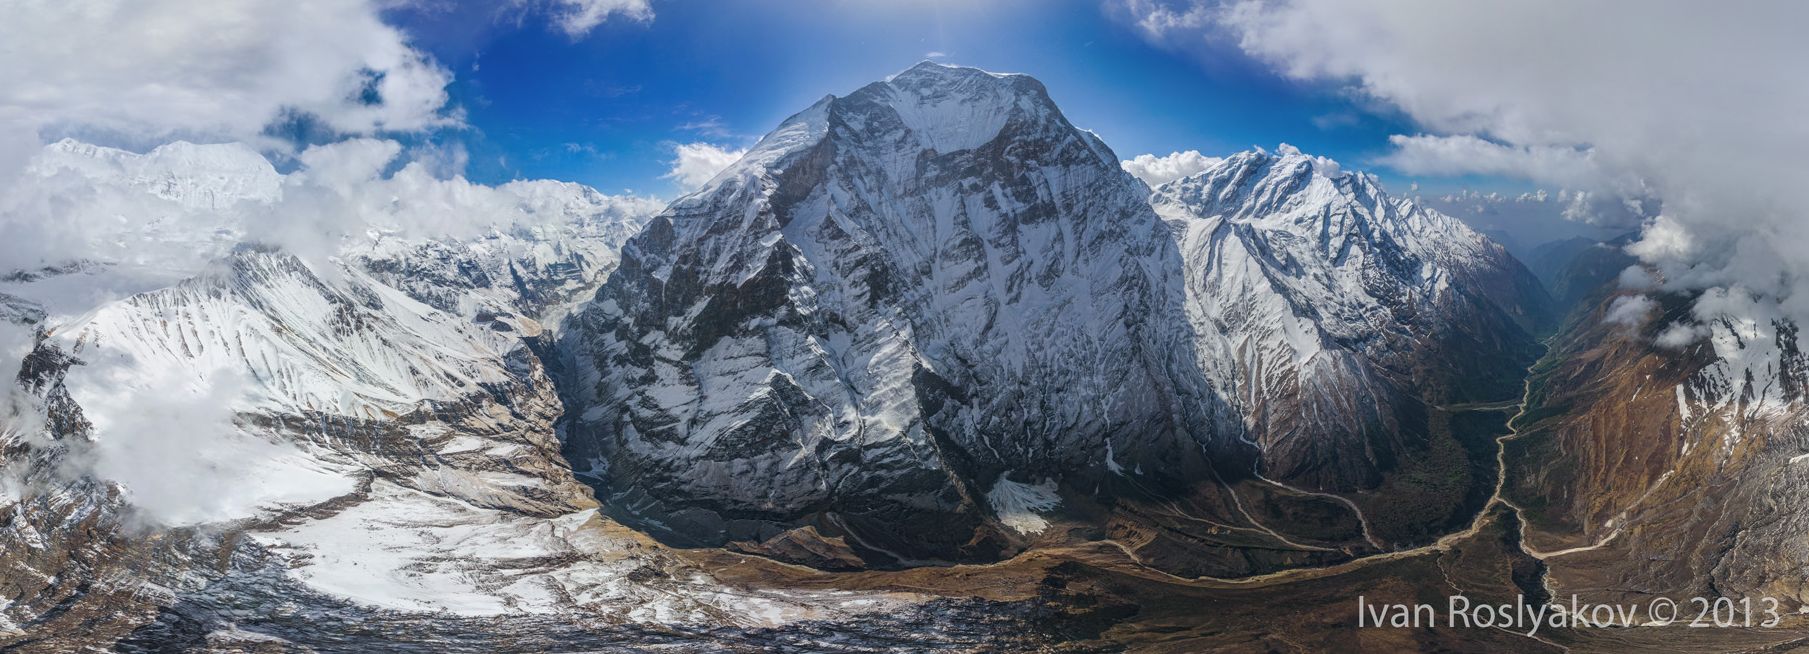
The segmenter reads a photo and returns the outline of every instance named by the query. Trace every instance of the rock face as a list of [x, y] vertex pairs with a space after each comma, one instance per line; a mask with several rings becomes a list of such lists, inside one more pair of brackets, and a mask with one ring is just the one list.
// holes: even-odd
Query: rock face
[[1028, 77], [924, 64], [842, 98], [829, 97], [788, 120], [704, 190], [676, 201], [625, 248], [621, 266], [567, 333], [565, 346], [580, 373], [566, 452], [611, 498], [609, 505], [663, 534], [695, 543], [766, 539], [804, 523], [848, 539], [867, 556], [884, 559], [990, 557], [1004, 549], [984, 494], [1005, 474], [1032, 483], [1055, 477], [1098, 480], [1114, 469], [1140, 467], [1176, 481], [1211, 477], [1209, 459], [1242, 457], [1225, 403], [1210, 392], [1194, 365], [1176, 245], [1145, 199], [1146, 192], [1097, 138], [1068, 124], [1039, 83]]
[[1465, 498], [1493, 481], [1471, 473], [1463, 432], [1437, 407], [1511, 399], [1519, 392], [1519, 374], [1539, 353], [1534, 337], [1552, 325], [1549, 302], [1536, 280], [1501, 247], [1447, 216], [1385, 193], [1373, 177], [1285, 147], [1278, 155], [1259, 151], [1233, 155], [1215, 167], [1156, 189], [1152, 203], [1174, 229], [1187, 267], [1187, 299], [1203, 368], [1221, 395], [1232, 399], [1261, 450], [1263, 475], [1318, 491], [1382, 490], [1368, 501], [1402, 514], [1401, 504], [1429, 510], [1418, 524], [1396, 524], [1378, 537], [1399, 544], [1424, 539], [1449, 519], [1467, 520]]
[[1637, 263], [1636, 259], [1624, 251], [1625, 246], [1637, 239], [1637, 233], [1631, 233], [1605, 241], [1579, 237], [1544, 244], [1534, 248], [1528, 258], [1527, 264], [1552, 296], [1557, 305], [1568, 311], [1582, 305], [1585, 310], [1592, 308], [1601, 290], [1613, 290], [1609, 285], [1624, 269]]
[[[1695, 297], [1659, 294], [1648, 322], [1635, 326], [1605, 320], [1610, 308], [1628, 295], [1621, 291], [1578, 315], [1554, 346], [1556, 353], [1533, 380], [1533, 401], [1518, 440], [1510, 441], [1507, 498], [1523, 509], [1528, 547], [1546, 554], [1550, 587], [1591, 597], [1773, 597], [1788, 614], [1809, 601], [1801, 570], [1809, 561], [1803, 542], [1809, 523], [1801, 508], [1808, 497], [1809, 410], [1804, 397], [1809, 371], [1794, 322], [1759, 311], [1732, 310], [1704, 317]], [[1658, 345], [1665, 330], [1694, 315], [1704, 327], [1688, 344]]]
[[[1215, 563], [1199, 571], [1235, 574], [1388, 545], [1355, 529], [1357, 504], [1325, 493], [1383, 488], [1376, 501], [1446, 494], [1442, 509], [1381, 536], [1407, 543], [1462, 515], [1465, 498], [1493, 480], [1467, 477], [1470, 463], [1449, 434], [1432, 435], [1428, 404], [1512, 398], [1548, 317], [1538, 283], [1502, 250], [1449, 218], [1388, 197], [1368, 178], [1303, 155], [1248, 153], [1150, 194], [1097, 138], [1068, 124], [1035, 79], [925, 64], [842, 97], [828, 97], [784, 123], [704, 189], [673, 204], [625, 247], [620, 269], [566, 329], [560, 346], [570, 362], [566, 453], [614, 514], [673, 542], [798, 551], [802, 533], [848, 550], [812, 560], [844, 565], [849, 553], [875, 564], [998, 557], [1044, 531], [1053, 513], [1107, 526], [1145, 545], [1220, 552], [1259, 549], [1309, 554]], [[1446, 487], [1386, 488], [1410, 459], [1437, 447], [1464, 478]], [[1202, 522], [1230, 528], [1181, 530], [1134, 507], [1185, 496]], [[1340, 524], [1338, 536], [1315, 532], [1314, 522]]]

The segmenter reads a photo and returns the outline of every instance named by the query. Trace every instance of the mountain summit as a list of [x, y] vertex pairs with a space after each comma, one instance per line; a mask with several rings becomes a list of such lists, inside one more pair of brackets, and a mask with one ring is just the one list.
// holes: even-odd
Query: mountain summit
[[831, 534], [842, 557], [893, 562], [998, 556], [1018, 533], [1001, 528], [993, 496], [1068, 478], [1102, 480], [1110, 466], [1142, 467], [1173, 481], [1212, 477], [1206, 452], [1222, 446], [1240, 449], [1225, 427], [1236, 423], [1192, 366], [1176, 245], [1145, 199], [1146, 192], [1096, 137], [1069, 124], [1036, 79], [926, 63], [840, 98], [828, 97], [784, 122], [705, 189], [677, 201], [625, 247], [622, 265], [569, 332], [565, 345], [582, 372], [568, 430], [568, 453], [581, 471], [589, 464], [612, 509], [657, 533], [689, 542], [772, 543]]
[[[1326, 493], [1378, 487], [1411, 456], [1429, 447], [1426, 399], [1492, 394], [1492, 386], [1434, 392], [1405, 387], [1406, 368], [1479, 344], [1481, 359], [1519, 369], [1530, 351], [1537, 287], [1503, 252], [1449, 218], [1387, 198], [1370, 179], [1303, 155], [1246, 154], [1150, 195], [1097, 137], [1070, 124], [1035, 78], [925, 63], [842, 97], [828, 97], [787, 120], [705, 188], [674, 203], [624, 248], [621, 266], [566, 332], [562, 346], [576, 375], [568, 402], [567, 453], [617, 516], [675, 542], [733, 546], [831, 566], [990, 558], [1061, 534], [1051, 522], [1118, 524], [1151, 553], [1192, 541], [1181, 568], [1227, 575], [1341, 557], [1350, 549], [1383, 547], [1352, 502]], [[1272, 516], [1305, 508], [1337, 515], [1334, 530], [1285, 536]], [[1136, 506], [1179, 499], [1202, 518], [1191, 526], [1149, 520]], [[1462, 510], [1455, 502], [1439, 513], [1385, 534], [1409, 542]], [[1482, 335], [1451, 334], [1426, 326], [1460, 313], [1474, 307]], [[1378, 431], [1405, 423], [1407, 436], [1390, 441]]]

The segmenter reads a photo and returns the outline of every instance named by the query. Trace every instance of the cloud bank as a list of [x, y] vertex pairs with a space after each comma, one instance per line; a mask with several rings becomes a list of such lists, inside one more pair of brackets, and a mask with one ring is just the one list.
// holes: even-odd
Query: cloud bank
[[[456, 175], [442, 178], [446, 158], [433, 151], [408, 152], [396, 141], [362, 138], [308, 148], [296, 157], [301, 168], [283, 176], [262, 156], [242, 144], [166, 144], [144, 155], [68, 141], [45, 148], [27, 167], [20, 193], [0, 197], [0, 224], [36, 228], [31, 240], [0, 239], [0, 248], [43, 265], [86, 262], [68, 272], [0, 279], [0, 369], [10, 379], [35, 343], [33, 323], [56, 326], [127, 295], [163, 287], [194, 274], [238, 243], [257, 242], [297, 254], [329, 281], [337, 276], [339, 262], [352, 259], [378, 240], [476, 238], [495, 230], [550, 228], [583, 219], [642, 219], [665, 205], [652, 198], [609, 196], [578, 184], [541, 180], [485, 186]], [[70, 371], [71, 387], [103, 443], [71, 453], [66, 473], [117, 482], [151, 521], [172, 525], [246, 517], [266, 503], [321, 499], [348, 490], [339, 476], [314, 469], [297, 446], [234, 421], [233, 404], [256, 382], [231, 371], [160, 367], [137, 361], [124, 349], [84, 352], [85, 365]], [[34, 411], [17, 386], [0, 387], [0, 436], [36, 433]], [[0, 464], [0, 504], [17, 495], [26, 470]]]
[[1443, 136], [1421, 135], [1392, 135], [1389, 140], [1395, 149], [1381, 159], [1382, 163], [1409, 175], [1452, 176], [1479, 174], [1517, 177], [1557, 185], [1593, 185], [1600, 172], [1593, 160], [1592, 150], [1560, 146], [1511, 146], [1493, 142], [1471, 135]]

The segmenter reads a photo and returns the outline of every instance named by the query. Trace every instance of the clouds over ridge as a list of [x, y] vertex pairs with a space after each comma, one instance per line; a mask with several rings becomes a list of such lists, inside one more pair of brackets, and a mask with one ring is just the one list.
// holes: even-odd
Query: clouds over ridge
[[674, 145], [675, 158], [669, 162], [671, 167], [664, 177], [673, 180], [687, 192], [701, 187], [746, 154], [746, 149], [732, 149], [703, 142], [694, 142]]
[[1199, 173], [1223, 161], [1223, 158], [1206, 156], [1195, 150], [1173, 152], [1168, 155], [1159, 157], [1153, 154], [1142, 154], [1120, 163], [1123, 168], [1153, 188], [1164, 183]]

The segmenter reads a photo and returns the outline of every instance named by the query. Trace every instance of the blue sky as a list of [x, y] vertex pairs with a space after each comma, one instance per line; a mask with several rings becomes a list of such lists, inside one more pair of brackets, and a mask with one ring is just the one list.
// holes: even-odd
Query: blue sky
[[[924, 60], [1030, 74], [1042, 80], [1073, 123], [1098, 132], [1121, 158], [1195, 150], [1212, 157], [1283, 142], [1376, 174], [1396, 193], [1436, 196], [1465, 189], [1516, 195], [1537, 188], [1522, 178], [1469, 174], [1411, 177], [1390, 169], [1382, 159], [1397, 150], [1388, 137], [1421, 133], [1420, 127], [1389, 104], [1361, 97], [1339, 80], [1299, 81], [1279, 75], [1272, 64], [1249, 57], [1232, 36], [1167, 40], [1151, 37], [1125, 0], [959, 2], [952, 0], [652, 1], [651, 18], [614, 15], [576, 38], [561, 30], [557, 11], [533, 11], [535, 5], [434, 2], [407, 4], [385, 16], [451, 74], [450, 105], [463, 116], [463, 128], [430, 132], [429, 141], [457, 143], [468, 156], [464, 173], [477, 182], [496, 183], [525, 177], [578, 181], [609, 192], [673, 198], [690, 189], [668, 176], [679, 144], [704, 143], [730, 150], [745, 148], [788, 116], [827, 94], [843, 95]], [[1514, 206], [1471, 202], [1439, 207], [1519, 247], [1576, 235], [1613, 235], [1560, 217], [1558, 202]]]
[[615, 17], [575, 40], [547, 23], [545, 16], [505, 13], [473, 5], [433, 5], [396, 12], [391, 18], [455, 75], [451, 95], [470, 127], [437, 136], [462, 142], [470, 155], [467, 175], [484, 182], [543, 177], [579, 181], [610, 192], [632, 191], [668, 197], [682, 191], [665, 175], [676, 144], [701, 141], [733, 148], [746, 146], [787, 116], [829, 93], [841, 95], [933, 56], [937, 61], [1034, 75], [1044, 82], [1072, 122], [1100, 133], [1121, 157], [1195, 149], [1212, 156], [1282, 142], [1359, 166], [1387, 150], [1387, 135], [1413, 131], [1399, 119], [1367, 110], [1336, 89], [1286, 81], [1232, 48], [1180, 52], [1150, 45], [1129, 21], [1096, 2], [799, 2], [755, 0], [732, 2], [656, 2], [648, 22]]

